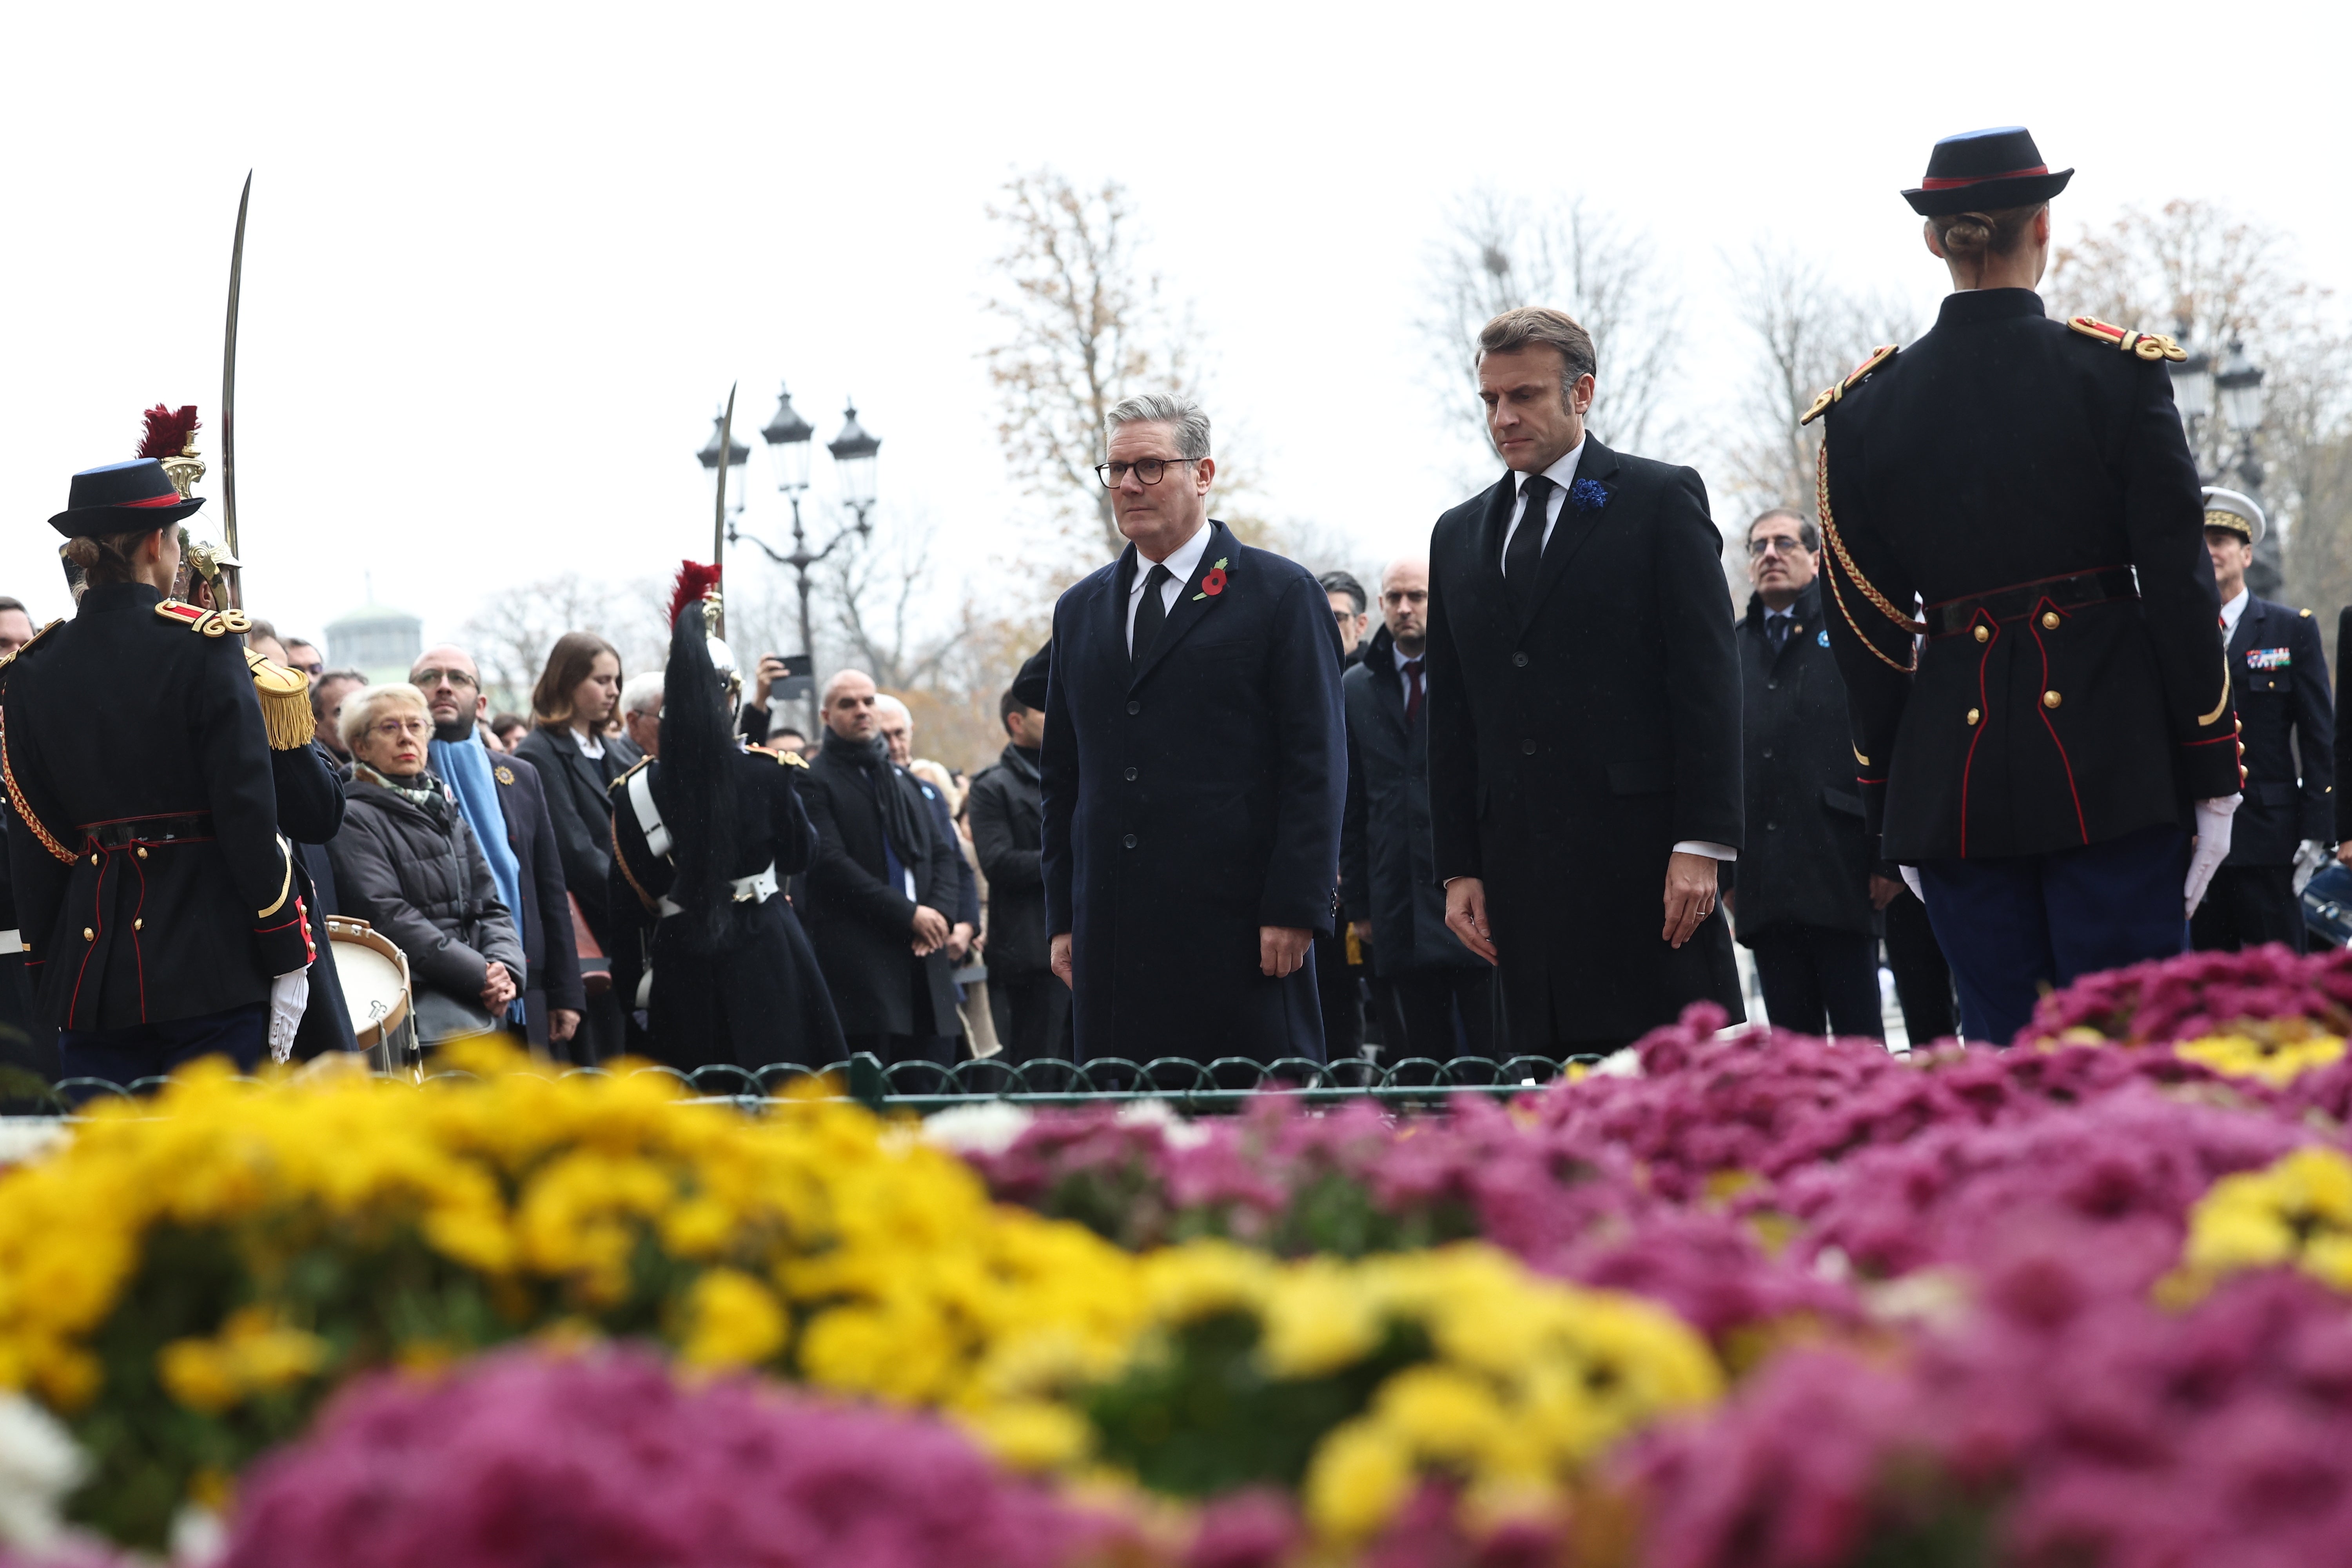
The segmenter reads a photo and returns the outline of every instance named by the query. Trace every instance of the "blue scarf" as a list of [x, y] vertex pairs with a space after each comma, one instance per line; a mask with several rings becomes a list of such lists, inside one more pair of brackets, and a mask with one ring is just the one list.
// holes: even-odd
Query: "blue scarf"
[[[460, 743], [434, 739], [428, 748], [430, 767], [449, 785], [468, 825], [482, 849], [496, 885], [528, 952], [531, 933], [524, 932], [519, 862], [510, 845], [487, 748], [476, 738]], [[520, 994], [509, 1008], [509, 1017], [520, 1021], [525, 1014]], [[526, 976], [515, 976], [519, 993], [524, 988]]]

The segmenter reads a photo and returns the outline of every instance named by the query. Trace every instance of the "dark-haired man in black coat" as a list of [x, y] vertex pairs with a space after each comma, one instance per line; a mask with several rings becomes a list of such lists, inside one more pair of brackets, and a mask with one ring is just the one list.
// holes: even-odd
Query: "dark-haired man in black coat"
[[1111, 413], [1103, 478], [1129, 548], [1062, 595], [1055, 610], [1042, 768], [1046, 903], [1055, 971], [1074, 984], [1077, 1057], [1322, 1058], [1325, 1045], [1309, 939], [1332, 929], [1346, 771], [1339, 637], [1325, 591], [1295, 562], [1243, 545], [1205, 510], [1213, 472], [1208, 417], [1187, 398], [1157, 394], [1126, 400]]
[[1433, 536], [1428, 663], [1429, 758], [1436, 874], [1447, 886], [1447, 923], [1470, 949], [1497, 963], [1510, 1050], [1550, 1055], [1610, 1048], [1674, 1019], [1689, 1002], [1713, 999], [1736, 1021], [1744, 1017], [1729, 934], [1717, 905], [1717, 863], [1736, 857], [1742, 840], [1738, 679], [1717, 531], [1696, 471], [1613, 452], [1588, 435], [1582, 417], [1595, 393], [1591, 339], [1560, 311], [1529, 308], [1497, 316], [1481, 333], [1480, 377], [1490, 432], [1510, 472], [1497, 484], [1439, 518]]

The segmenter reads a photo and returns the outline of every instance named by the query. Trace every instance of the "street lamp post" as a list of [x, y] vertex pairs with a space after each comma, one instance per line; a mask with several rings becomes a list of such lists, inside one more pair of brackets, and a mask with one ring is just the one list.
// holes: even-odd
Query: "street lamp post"
[[787, 497], [792, 510], [793, 550], [783, 555], [755, 536], [741, 534], [730, 520], [728, 539], [751, 542], [778, 565], [792, 567], [795, 574], [803, 660], [810, 685], [807, 697], [809, 732], [814, 739], [818, 720], [809, 570], [827, 558], [854, 533], [861, 537], [870, 534], [870, 512], [875, 501], [879, 441], [857, 425], [854, 405], [847, 408], [844, 430], [828, 447], [840, 473], [845, 502], [853, 511], [853, 521], [839, 527], [820, 549], [811, 551], [803, 521], [801, 500], [809, 485], [814, 427], [793, 408], [787, 387], [781, 390], [777, 411], [761, 433], [773, 461], [780, 491]]
[[[2263, 370], [2252, 363], [2242, 340], [2231, 340], [2218, 369], [2211, 354], [2200, 349], [2171, 367], [2177, 405], [2186, 426], [2192, 453], [2199, 462], [2201, 483], [2221, 483], [2234, 471], [2238, 488], [2258, 501], [2265, 472], [2254, 442], [2264, 417]], [[2257, 597], [2274, 597], [2282, 587], [2283, 567], [2279, 529], [2268, 529], [2247, 571], [2247, 586]], [[2201, 457], [2208, 422], [2218, 414], [2228, 440], [2209, 471]]]

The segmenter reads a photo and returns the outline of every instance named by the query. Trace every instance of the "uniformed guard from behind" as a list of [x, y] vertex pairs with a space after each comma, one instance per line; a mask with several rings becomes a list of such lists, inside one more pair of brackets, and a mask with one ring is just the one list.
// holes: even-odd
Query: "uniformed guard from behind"
[[677, 581], [656, 752], [613, 783], [611, 907], [619, 934], [612, 956], [614, 984], [628, 1007], [644, 1009], [657, 1054], [682, 1071], [721, 1062], [752, 1070], [778, 1061], [813, 1067], [843, 1060], [846, 1054], [840, 1026], [808, 940], [782, 890], [782, 879], [806, 870], [815, 840], [797, 789], [806, 765], [797, 757], [749, 748], [737, 734], [731, 709], [740, 687], [731, 654], [710, 635], [705, 606], [717, 589], [717, 569], [688, 562]]
[[2241, 782], [2240, 754], [2197, 479], [2166, 369], [2181, 353], [2168, 339], [2084, 318], [2052, 321], [2035, 289], [2049, 259], [2050, 206], [2074, 171], [2051, 171], [2024, 129], [2011, 128], [1951, 137], [1936, 144], [1921, 187], [1905, 193], [1955, 284], [1932, 330], [1908, 349], [1881, 348], [1805, 416], [1827, 416], [1818, 494], [1832, 640], [1846, 683], [1855, 758], [1869, 823], [1917, 886], [1957, 980], [1966, 1036], [2005, 1045], [2028, 1020], [2039, 991], [2086, 973], [2181, 952], [2189, 912], [2227, 851]]
[[2191, 942], [2198, 950], [2228, 950], [2275, 942], [2305, 951], [2306, 929], [2294, 879], [2297, 862], [2317, 867], [2334, 845], [2334, 715], [2322, 638], [2311, 612], [2252, 596], [2245, 574], [2266, 527], [2263, 510], [2252, 498], [2227, 489], [2208, 486], [2202, 492], [2204, 533], [2217, 584], [2233, 701], [2242, 728], [2246, 777], [2243, 800], [2234, 818], [2231, 849], [2191, 921]]
[[125, 1083], [216, 1052], [249, 1069], [268, 1045], [289, 1046], [307, 993], [310, 950], [289, 849], [278, 833], [269, 743], [235, 612], [210, 612], [164, 597], [180, 563], [178, 523], [203, 503], [184, 497], [159, 460], [113, 464], [73, 476], [68, 509], [51, 519], [89, 582], [72, 621], [55, 623], [0, 667], [0, 769], [9, 814], [8, 849], [37, 1013], [58, 1026], [61, 1071]]

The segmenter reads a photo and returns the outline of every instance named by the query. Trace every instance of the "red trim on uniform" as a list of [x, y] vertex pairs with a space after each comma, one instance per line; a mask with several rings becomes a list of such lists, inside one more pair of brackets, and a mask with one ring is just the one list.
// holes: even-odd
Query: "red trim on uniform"
[[140, 999], [141, 1021], [143, 1025], [147, 1020], [144, 994], [143, 963], [141, 938], [145, 887], [143, 864], [134, 858], [131, 864], [138, 875], [140, 886], [138, 900], [134, 907], [134, 917], [131, 932]]
[[99, 870], [97, 891], [94, 896], [90, 930], [93, 937], [85, 943], [85, 955], [77, 972], [77, 977], [66, 1016], [68, 1027], [77, 1026], [79, 995], [89, 959], [94, 953], [97, 936], [102, 934], [103, 917], [102, 913], [103, 882], [107, 870], [110, 868], [110, 861], [102, 861]]
[[2090, 567], [2002, 586], [1958, 595], [1927, 604], [1925, 607], [1931, 610], [1942, 605], [2061, 581], [2073, 577], [2093, 575], [2102, 572], [2130, 569], [2128, 563], [2103, 566]]
[[1986, 692], [1986, 670], [1991, 649], [2001, 635], [1998, 622], [1980, 609], [1977, 624], [1990, 625], [1992, 633], [1984, 646], [1979, 663], [1979, 718], [1964, 761], [1958, 852], [1961, 858], [1965, 858], [1969, 798], [1969, 789], [1974, 752], [1990, 721], [1990, 710]]
[[317, 952], [311, 928], [308, 921], [306, 905], [299, 896], [296, 901], [297, 919], [299, 923], [305, 943], [307, 962], [315, 963], [317, 959]]
[[284, 929], [295, 923], [300, 917], [301, 905], [299, 898], [296, 901], [296, 913], [294, 917], [272, 926], [254, 928], [254, 935], [267, 935]]
[[206, 809], [155, 813], [106, 819], [75, 825], [77, 829], [85, 831], [102, 826], [125, 823], [196, 817], [210, 815]]
[[2239, 734], [2233, 731], [2225, 733], [2196, 741], [2179, 742], [2184, 748], [2217, 743], [2236, 740]]
[[[2062, 742], [2057, 735], [2046, 703], [2037, 701], [2036, 708], [2059, 753], [2065, 773], [2078, 823], [2078, 832], [2084, 846], [2088, 845], [2087, 828], [2069, 757]], [[2049, 691], [2049, 663], [2046, 647], [2042, 639], [2040, 617], [2045, 606], [2053, 610], [2057, 607], [2045, 595], [2028, 615], [2027, 625], [2036, 643], [2042, 660], [2042, 691]]]
[[1858, 776], [1856, 780], [1857, 784], [1877, 785], [1885, 784], [1886, 780], [1883, 778], [1874, 779]]
[[1929, 191], [1955, 189], [1990, 181], [2047, 174], [2049, 171], [2045, 163], [2033, 166], [1993, 174], [1963, 177], [1929, 177], [1923, 180], [1921, 189]]
[[111, 503], [116, 506], [128, 509], [152, 509], [181, 504], [184, 498], [174, 489], [167, 494], [138, 500], [121, 501]]

